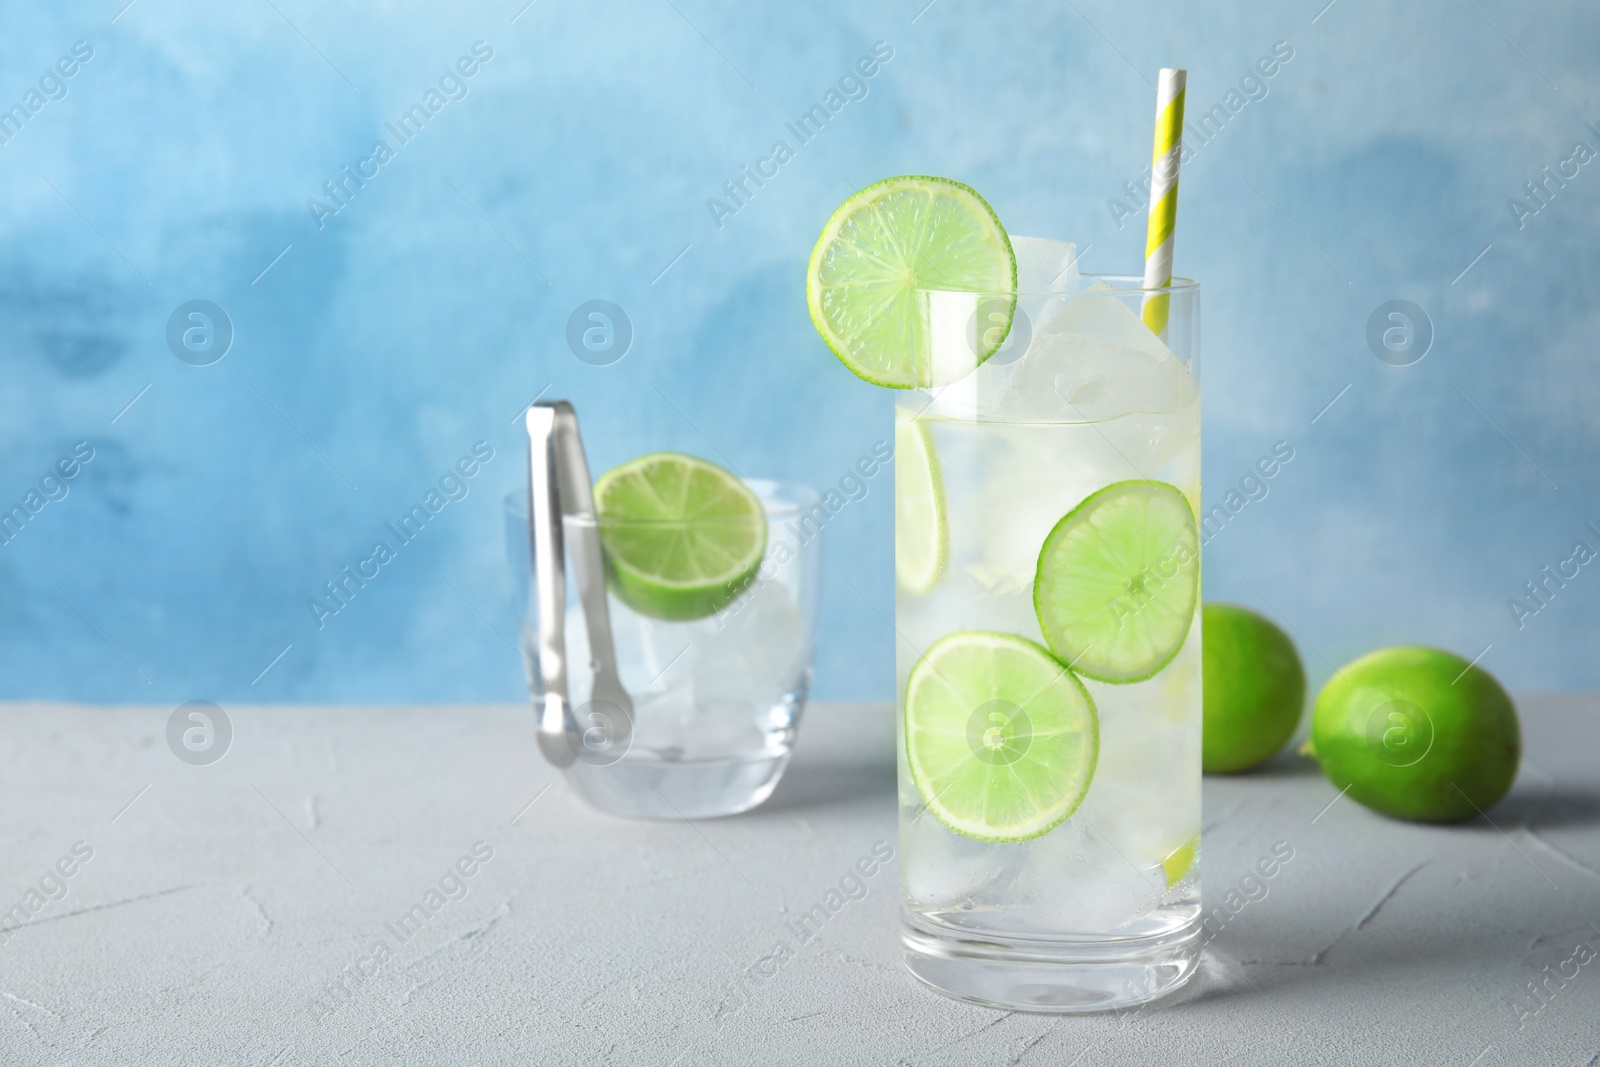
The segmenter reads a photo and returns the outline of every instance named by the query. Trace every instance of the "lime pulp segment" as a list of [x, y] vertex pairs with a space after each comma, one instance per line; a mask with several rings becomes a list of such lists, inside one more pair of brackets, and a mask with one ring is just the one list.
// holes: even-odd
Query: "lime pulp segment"
[[965, 836], [993, 842], [1017, 842], [1042, 835], [1073, 815], [1088, 789], [1098, 756], [1098, 720], [1092, 699], [1077, 678], [1041, 646], [1014, 635], [968, 631], [947, 635], [931, 646], [911, 671], [907, 685], [904, 715], [906, 751], [910, 774], [929, 810], [947, 827]]
[[949, 539], [943, 482], [936, 449], [928, 428], [909, 411], [897, 407], [895, 431], [895, 560], [897, 580], [903, 589], [914, 594], [925, 594], [938, 584], [946, 565]]
[[[995, 352], [1005, 340], [1015, 308], [1016, 261], [1010, 242], [993, 210], [973, 189], [951, 180], [926, 176], [902, 176], [879, 181], [846, 200], [827, 222], [810, 256], [806, 293], [812, 321], [828, 346], [853, 373], [874, 384], [896, 388], [932, 387], [960, 379]], [[956, 339], [957, 355], [938, 358], [927, 325], [927, 310], [920, 290], [998, 294], [984, 300], [984, 330], [980, 340], [974, 328], [970, 346]]]
[[1090, 495], [1057, 523], [1040, 549], [1034, 585], [1034, 606], [1049, 649], [1079, 673], [1102, 682], [1129, 683], [1152, 677], [1178, 654], [1191, 626], [1199, 590], [1199, 545], [1193, 511], [1184, 493], [1166, 482], [1133, 480], [1111, 484]]
[[728, 603], [746, 587], [763, 559], [767, 538], [767, 522], [763, 503], [741, 478], [710, 462], [679, 453], [658, 452], [625, 463], [604, 474], [595, 485], [594, 496], [600, 536], [612, 589], [621, 600], [640, 613], [668, 620], [686, 620], [709, 615]]

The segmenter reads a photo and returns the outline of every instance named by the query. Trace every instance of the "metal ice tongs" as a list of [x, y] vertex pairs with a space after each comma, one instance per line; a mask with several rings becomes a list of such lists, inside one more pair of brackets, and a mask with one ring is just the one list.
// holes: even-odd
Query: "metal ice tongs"
[[[618, 675], [608, 612], [603, 565], [590, 479], [575, 412], [567, 400], [531, 404], [525, 416], [530, 442], [529, 512], [533, 594], [537, 598], [539, 674], [543, 684], [538, 726], [539, 745], [548, 762], [563, 769], [602, 745], [591, 744], [598, 731], [605, 750], [626, 751], [635, 709]], [[563, 515], [588, 520], [574, 525], [575, 540], [570, 549], [587, 632], [593, 680], [589, 703], [581, 709], [588, 724], [580, 724], [570, 706], [565, 638], [566, 578]]]

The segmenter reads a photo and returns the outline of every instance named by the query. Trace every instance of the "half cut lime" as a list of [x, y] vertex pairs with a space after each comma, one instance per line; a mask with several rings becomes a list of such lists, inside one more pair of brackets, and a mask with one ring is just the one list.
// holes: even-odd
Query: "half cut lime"
[[971, 631], [949, 634], [931, 646], [909, 674], [905, 704], [905, 741], [910, 775], [930, 811], [947, 827], [966, 836], [986, 841], [1015, 842], [1043, 835], [1072, 815], [1088, 790], [1098, 756], [1098, 722], [1094, 704], [1079, 680], [1041, 646], [1014, 635]]
[[593, 487], [599, 530], [612, 592], [640, 614], [668, 620], [687, 620], [710, 615], [734, 599], [749, 583], [763, 559], [767, 540], [767, 520], [762, 502], [742, 479], [710, 462], [684, 454], [660, 451], [621, 465], [604, 474]]
[[[991, 207], [970, 187], [944, 178], [902, 175], [870, 185], [843, 203], [825, 225], [808, 262], [807, 295], [812, 321], [828, 346], [854, 374], [877, 385], [896, 388], [932, 387], [960, 379], [998, 350], [1009, 331], [1015, 306], [1016, 261], [1009, 239]], [[928, 331], [930, 310], [918, 290], [1006, 295], [984, 299], [983, 329], [963, 329], [963, 317], [977, 317], [978, 299], [940, 309], [952, 328]]]
[[1178, 654], [1191, 626], [1199, 590], [1200, 556], [1194, 513], [1184, 494], [1170, 483], [1134, 479], [1112, 484], [1090, 495], [1056, 524], [1040, 549], [1034, 586], [1034, 605], [1046, 643], [1055, 654], [1081, 674], [1103, 682], [1130, 683], [1154, 676]]

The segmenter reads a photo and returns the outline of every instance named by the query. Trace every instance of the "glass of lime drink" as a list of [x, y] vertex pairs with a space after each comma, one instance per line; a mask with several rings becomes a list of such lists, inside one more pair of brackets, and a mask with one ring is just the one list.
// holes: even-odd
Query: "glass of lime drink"
[[[993, 1006], [1042, 1012], [1086, 1012], [1136, 1005], [1175, 990], [1193, 974], [1199, 954], [1202, 695], [1199, 542], [1200, 456], [1198, 285], [1185, 279], [1151, 291], [1136, 277], [1079, 275], [1071, 244], [1006, 235], [977, 193], [936, 179], [902, 177], [862, 191], [831, 220], [812, 258], [809, 288], [814, 323], [839, 358], [861, 377], [896, 388], [896, 592], [899, 829], [904, 958], [915, 977], [944, 994]], [[1151, 303], [1166, 314], [1160, 334], [1144, 324]]]
[[[593, 486], [594, 515], [562, 515], [566, 579], [562, 626], [572, 759], [562, 759], [569, 784], [589, 805], [614, 815], [651, 819], [693, 819], [734, 814], [765, 802], [786, 769], [811, 680], [821, 527], [828, 517], [815, 491], [800, 485], [745, 478], [697, 457], [662, 451], [620, 465], [600, 476]], [[506, 497], [506, 531], [521, 626], [520, 649], [536, 708], [544, 698], [538, 597], [533, 594], [528, 501], [520, 492]], [[625, 723], [606, 694], [607, 657], [594, 655], [577, 572], [583, 543], [599, 544], [604, 562], [604, 598], [616, 678], [632, 703]]]

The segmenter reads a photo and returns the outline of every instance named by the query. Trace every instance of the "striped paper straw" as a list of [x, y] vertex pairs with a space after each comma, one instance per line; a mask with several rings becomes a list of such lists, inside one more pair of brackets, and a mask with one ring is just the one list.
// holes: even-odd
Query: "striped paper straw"
[[[1146, 289], [1164, 288], [1172, 283], [1173, 236], [1176, 213], [1186, 77], [1186, 69], [1162, 68], [1159, 74], [1146, 254], [1143, 284]], [[1156, 334], [1164, 337], [1167, 324], [1170, 298], [1167, 294], [1146, 295], [1142, 311], [1143, 322]]]

